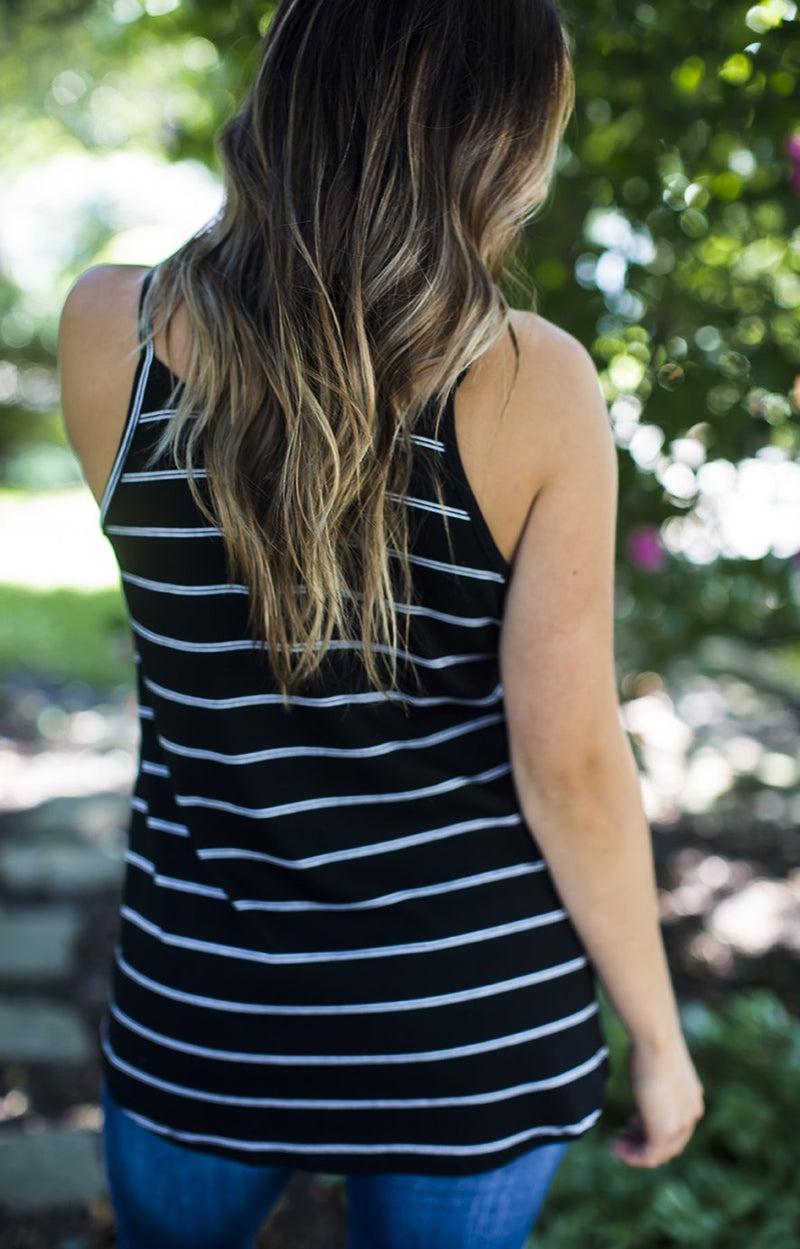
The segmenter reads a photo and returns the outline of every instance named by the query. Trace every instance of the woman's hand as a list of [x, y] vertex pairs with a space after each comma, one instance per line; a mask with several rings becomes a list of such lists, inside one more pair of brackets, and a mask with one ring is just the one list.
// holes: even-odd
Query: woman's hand
[[691, 1137], [696, 1124], [705, 1112], [702, 1087], [682, 1034], [666, 1048], [635, 1041], [631, 1042], [627, 1058], [632, 1094], [638, 1111], [620, 1131], [608, 1147], [609, 1151], [630, 1166], [650, 1168], [659, 1166], [681, 1153]]

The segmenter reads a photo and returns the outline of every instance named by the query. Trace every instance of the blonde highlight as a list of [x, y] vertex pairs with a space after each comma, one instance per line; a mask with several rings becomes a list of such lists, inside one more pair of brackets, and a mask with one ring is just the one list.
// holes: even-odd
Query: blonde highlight
[[[242, 106], [219, 133], [226, 195], [219, 215], [155, 268], [142, 308], [149, 339], [167, 330], [181, 303], [191, 330], [186, 365], [167, 402], [176, 408], [152, 448], [151, 464], [166, 454], [185, 468], [195, 504], [223, 536], [230, 575], [249, 587], [249, 628], [260, 655], [267, 652], [284, 705], [318, 675], [332, 646], [357, 654], [370, 685], [388, 696], [377, 656], [397, 693], [399, 641], [396, 595], [409, 608], [414, 590], [409, 555], [410, 530], [403, 498], [410, 480], [413, 431], [430, 408], [438, 432], [448, 398], [467, 369], [507, 331], [516, 343], [500, 286], [525, 227], [539, 210], [553, 178], [559, 143], [574, 105], [574, 82], [564, 17], [554, 0], [438, 0], [282, 0], [267, 30], [255, 79]], [[194, 476], [201, 462], [207, 473], [207, 499]], [[431, 477], [450, 538], [439, 478]], [[410, 610], [405, 611], [404, 653], [408, 660]]]

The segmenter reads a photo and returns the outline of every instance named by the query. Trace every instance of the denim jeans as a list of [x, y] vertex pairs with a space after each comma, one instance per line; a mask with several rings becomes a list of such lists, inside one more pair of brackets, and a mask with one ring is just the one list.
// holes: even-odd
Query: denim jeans
[[[293, 1169], [244, 1163], [186, 1148], [137, 1122], [117, 1105], [103, 1084], [102, 1101], [104, 1110], [103, 1151], [108, 1184], [117, 1222], [118, 1249], [253, 1249], [258, 1231], [291, 1178]], [[346, 1175], [349, 1236], [346, 1249], [523, 1249], [570, 1141], [539, 1145], [500, 1168], [475, 1174], [454, 1176], [396, 1173]]]

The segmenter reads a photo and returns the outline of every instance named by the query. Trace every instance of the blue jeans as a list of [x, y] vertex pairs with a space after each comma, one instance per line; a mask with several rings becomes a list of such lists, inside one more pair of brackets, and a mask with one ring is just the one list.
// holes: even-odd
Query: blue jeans
[[[103, 1147], [107, 1178], [117, 1223], [118, 1249], [253, 1249], [258, 1231], [291, 1178], [293, 1169], [242, 1163], [184, 1147], [138, 1123], [114, 1102], [103, 1084], [102, 1099], [104, 1112]], [[399, 1173], [355, 1174], [345, 1177], [350, 1237], [346, 1249], [523, 1249], [570, 1141], [540, 1145], [500, 1168], [472, 1175], [450, 1176]]]

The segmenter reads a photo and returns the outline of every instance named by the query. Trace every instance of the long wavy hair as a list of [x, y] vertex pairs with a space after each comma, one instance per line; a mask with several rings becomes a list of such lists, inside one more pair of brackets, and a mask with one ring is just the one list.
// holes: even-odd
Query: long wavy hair
[[[563, 133], [575, 104], [570, 35], [557, 0], [281, 0], [267, 30], [255, 78], [243, 103], [217, 134], [226, 194], [217, 216], [156, 267], [142, 307], [150, 338], [165, 330], [182, 300], [189, 325], [188, 361], [167, 402], [176, 408], [153, 448], [150, 464], [167, 452], [185, 468], [195, 503], [223, 535], [230, 575], [249, 587], [249, 624], [258, 652], [266, 649], [287, 712], [290, 698], [320, 667], [329, 646], [357, 651], [371, 685], [387, 695], [376, 658], [380, 653], [397, 690], [397, 593], [410, 605], [413, 592], [404, 492], [410, 479], [413, 431], [423, 411], [433, 408], [437, 433], [447, 399], [467, 368], [509, 330], [519, 367], [519, 352], [499, 280], [509, 272], [525, 227], [548, 196]], [[193, 475], [200, 459], [207, 473], [208, 499], [204, 498]]]

